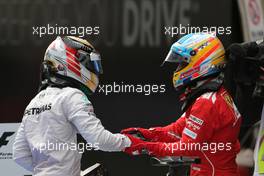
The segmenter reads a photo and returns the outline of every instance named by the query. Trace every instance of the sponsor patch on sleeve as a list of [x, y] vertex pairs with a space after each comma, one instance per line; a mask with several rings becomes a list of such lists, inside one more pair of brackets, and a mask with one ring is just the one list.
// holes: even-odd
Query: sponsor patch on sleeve
[[191, 121], [187, 121], [186, 124], [189, 128], [194, 130], [195, 131], [196, 130], [200, 130], [200, 126], [199, 126], [195, 124]]
[[183, 133], [192, 138], [192, 139], [196, 139], [197, 135], [198, 134], [192, 131], [187, 128], [184, 128], [184, 129]]
[[189, 118], [190, 120], [200, 125], [204, 124], [203, 123], [203, 120], [199, 118], [192, 115], [190, 115]]

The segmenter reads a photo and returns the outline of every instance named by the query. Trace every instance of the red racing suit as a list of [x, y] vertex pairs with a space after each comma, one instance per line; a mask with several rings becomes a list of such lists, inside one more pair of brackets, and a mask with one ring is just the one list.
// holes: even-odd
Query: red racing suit
[[216, 92], [209, 92], [202, 95], [198, 98], [195, 101], [177, 121], [167, 126], [154, 128], [148, 130], [144, 129], [141, 130], [146, 138], [151, 138], [151, 142], [144, 142], [133, 145], [126, 151], [131, 153], [143, 149], [147, 149], [151, 155], [160, 156], [195, 156], [201, 158], [201, 164], [192, 164], [191, 169], [191, 175], [194, 176], [234, 176], [238, 175], [236, 161], [235, 162], [236, 156], [240, 149], [240, 145], [238, 139], [241, 121], [241, 116], [236, 107], [231, 97], [225, 89], [222, 87]]

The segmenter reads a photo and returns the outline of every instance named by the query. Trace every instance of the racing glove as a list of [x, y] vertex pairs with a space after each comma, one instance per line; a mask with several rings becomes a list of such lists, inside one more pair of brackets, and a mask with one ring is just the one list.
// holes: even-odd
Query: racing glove
[[142, 128], [137, 128], [133, 127], [131, 128], [123, 129], [121, 132], [121, 133], [126, 134], [132, 134], [139, 133], [147, 140], [145, 141], [158, 142], [175, 142], [179, 140], [180, 138], [180, 136], [167, 129], [167, 127], [157, 127], [148, 129]]
[[[161, 144], [154, 142], [147, 142], [143, 141], [143, 142], [132, 145], [129, 147], [125, 149], [125, 152], [130, 155], [140, 155], [147, 152], [147, 154], [151, 155], [160, 156], [160, 153], [158, 152], [159, 148], [162, 148], [162, 142]], [[130, 140], [132, 141], [131, 137]], [[132, 138], [134, 138], [133, 135]]]
[[140, 133], [146, 140], [150, 140], [154, 138], [155, 136], [153, 132], [152, 131], [148, 129], [140, 128], [133, 127], [131, 128], [124, 129], [120, 132], [123, 134], [133, 134]]
[[[180, 155], [189, 156], [200, 156], [200, 151], [198, 150], [194, 150], [190, 151], [186, 150], [180, 150], [180, 144], [181, 146], [184, 142], [167, 143], [157, 142], [148, 142], [145, 141], [132, 145], [129, 147], [125, 149], [125, 152], [131, 155], [135, 155], [146, 154], [153, 156], [159, 157], [172, 156], [182, 156]], [[184, 144], [187, 145], [187, 143]]]
[[142, 151], [141, 150], [137, 150], [135, 149], [134, 151], [134, 146], [137, 146], [139, 144], [144, 143], [146, 142], [129, 134], [123, 134], [126, 136], [130, 139], [131, 143], [130, 147], [125, 148], [124, 152], [125, 152], [130, 155], [137, 155], [142, 154]]
[[167, 156], [180, 155], [181, 153], [179, 150], [175, 151], [175, 145], [179, 143], [179, 142], [174, 143], [170, 143], [152, 142], [147, 142], [139, 139], [131, 135], [127, 134], [124, 134], [130, 139], [131, 143], [131, 146], [126, 148], [124, 151], [125, 152], [130, 155], [137, 155], [146, 154], [155, 156], [160, 157]]

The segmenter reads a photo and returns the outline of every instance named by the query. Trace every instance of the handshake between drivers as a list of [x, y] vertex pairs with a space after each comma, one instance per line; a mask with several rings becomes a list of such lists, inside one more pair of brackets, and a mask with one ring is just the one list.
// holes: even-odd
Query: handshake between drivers
[[157, 142], [168, 142], [177, 141], [181, 138], [178, 135], [164, 131], [163, 131], [161, 127], [151, 128], [150, 129], [131, 127], [133, 128], [122, 129], [121, 133], [127, 136], [131, 141], [131, 146], [125, 149], [125, 152], [131, 155], [136, 155], [145, 154], [159, 156], [159, 154], [154, 152], [153, 147], [158, 144], [160, 144]]

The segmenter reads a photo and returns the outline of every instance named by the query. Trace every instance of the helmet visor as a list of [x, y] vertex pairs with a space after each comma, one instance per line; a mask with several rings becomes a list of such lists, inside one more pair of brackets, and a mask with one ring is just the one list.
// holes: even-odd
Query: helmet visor
[[184, 68], [188, 65], [188, 61], [189, 59], [182, 56], [170, 50], [165, 59], [163, 63], [162, 62], [162, 66], [166, 66], [171, 65], [172, 68], [173, 66], [173, 70], [178, 71], [182, 70]]
[[91, 52], [93, 53], [90, 53], [90, 58], [91, 62], [93, 65], [95, 72], [99, 74], [103, 74], [103, 69], [102, 67], [100, 54], [95, 52]]
[[102, 67], [100, 54], [96, 52], [93, 52], [89, 53], [82, 50], [78, 50], [78, 53], [79, 59], [78, 59], [81, 63], [86, 68], [92, 72], [98, 75], [103, 73], [103, 69]]

